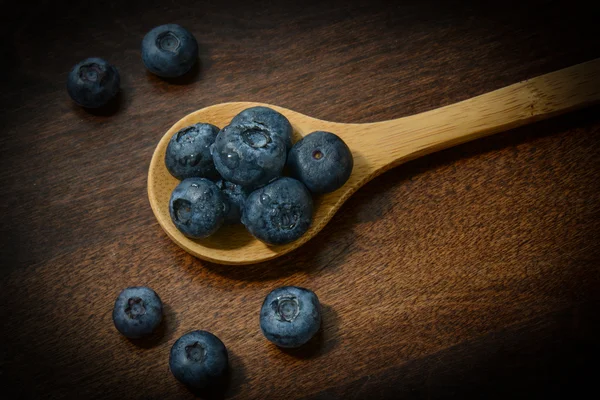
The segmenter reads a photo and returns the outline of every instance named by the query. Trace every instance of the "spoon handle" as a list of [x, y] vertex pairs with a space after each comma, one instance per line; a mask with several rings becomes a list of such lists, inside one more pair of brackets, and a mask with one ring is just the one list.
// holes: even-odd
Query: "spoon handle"
[[373, 171], [377, 174], [409, 160], [468, 141], [548, 118], [598, 102], [600, 98], [600, 58], [599, 58], [527, 80], [454, 104], [419, 114], [403, 118], [371, 124], [368, 128], [369, 134], [362, 135], [361, 148]]

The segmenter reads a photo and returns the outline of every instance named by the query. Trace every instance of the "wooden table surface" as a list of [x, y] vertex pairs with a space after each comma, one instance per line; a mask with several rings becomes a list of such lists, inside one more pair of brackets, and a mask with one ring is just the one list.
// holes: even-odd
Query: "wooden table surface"
[[[230, 101], [256, 101], [275, 104], [323, 119], [344, 122], [372, 122], [405, 116], [445, 105], [600, 56], [600, 28], [595, 11], [569, 2], [500, 2], [495, 7], [473, 1], [341, 2], [308, 1], [258, 6], [249, 1], [205, 2], [190, 1], [101, 3], [22, 2], [2, 26], [0, 175], [2, 364], [0, 378], [10, 398], [145, 399], [186, 399], [194, 396], [168, 372], [168, 352], [175, 339], [193, 329], [207, 329], [221, 338], [230, 350], [231, 374], [227, 387], [200, 395], [243, 399], [418, 398], [531, 398], [595, 388], [600, 326], [600, 108], [595, 107], [449, 149], [392, 169], [360, 189], [315, 239], [287, 256], [264, 264], [236, 267], [207, 263], [189, 256], [167, 238], [152, 214], [146, 194], [147, 172], [153, 149], [166, 130], [185, 114], [212, 104]], [[298, 351], [282, 351], [265, 340], [258, 326], [258, 312], [265, 294], [279, 285], [298, 285], [314, 289], [324, 305], [323, 331], [315, 342]], [[195, 34], [200, 44], [200, 66], [183, 79], [164, 81], [146, 72], [140, 58], [142, 36], [158, 23], [178, 22]], [[102, 56], [118, 67], [123, 82], [118, 107], [89, 113], [71, 103], [64, 86], [69, 69], [87, 56]], [[135, 344], [116, 333], [110, 314], [119, 290], [132, 284], [154, 287], [166, 304], [165, 325], [154, 339]]]

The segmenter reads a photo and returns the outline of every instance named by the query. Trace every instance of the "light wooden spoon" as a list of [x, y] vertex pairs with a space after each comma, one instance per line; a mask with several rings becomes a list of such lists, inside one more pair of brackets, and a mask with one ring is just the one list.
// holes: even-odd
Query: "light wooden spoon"
[[[148, 178], [148, 194], [152, 209], [159, 223], [171, 239], [185, 250], [198, 257], [216, 263], [237, 265], [255, 263], [275, 258], [296, 249], [317, 234], [346, 200], [365, 183], [387, 170], [412, 159], [471, 140], [547, 118], [589, 105], [600, 100], [600, 58], [528, 80], [451, 105], [403, 118], [381, 122], [360, 124], [343, 124], [316, 119], [285, 108], [261, 103], [241, 102], [218, 104], [204, 108], [188, 115], [173, 125], [159, 142], [151, 161]], [[348, 145], [354, 155], [354, 168], [348, 182], [335, 192], [315, 198], [315, 209], [312, 227], [299, 239], [287, 245], [269, 246], [253, 238], [242, 225], [222, 227], [214, 236], [200, 240], [191, 240], [177, 230], [169, 216], [168, 203], [172, 191], [179, 182], [169, 174], [164, 163], [166, 147], [171, 136], [181, 128], [200, 122], [210, 123], [222, 128], [238, 113], [247, 108], [258, 105], [268, 106], [284, 114], [293, 125], [295, 140], [317, 130], [331, 131], [341, 137]]]

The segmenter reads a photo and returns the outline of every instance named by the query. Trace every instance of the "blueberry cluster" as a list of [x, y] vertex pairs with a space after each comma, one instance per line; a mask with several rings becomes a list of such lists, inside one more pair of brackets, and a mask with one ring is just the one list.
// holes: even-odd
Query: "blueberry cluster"
[[[259, 323], [264, 336], [271, 342], [282, 348], [297, 348], [310, 341], [321, 328], [321, 305], [315, 293], [309, 289], [293, 286], [276, 288], [266, 296], [260, 311]], [[229, 358], [226, 346], [217, 336], [205, 330], [195, 330], [185, 334], [175, 341], [171, 348], [169, 358], [169, 368], [176, 379], [192, 389], [202, 389], [223, 383], [229, 368]], [[118, 296], [113, 309], [113, 322], [118, 331], [125, 336], [132, 339], [138, 339], [151, 336], [163, 320], [163, 304], [158, 295], [150, 288], [141, 286], [125, 288]]]
[[[165, 155], [165, 165], [169, 172], [182, 182], [173, 190], [169, 203], [169, 211], [172, 222], [187, 237], [201, 239], [213, 234], [224, 224], [242, 223], [253, 236], [269, 245], [283, 245], [298, 239], [310, 228], [313, 216], [313, 203], [311, 195], [332, 192], [343, 186], [350, 176], [353, 166], [352, 153], [342, 139], [332, 133], [320, 131], [309, 134], [294, 144], [292, 139], [293, 127], [285, 116], [267, 107], [251, 107], [239, 113], [222, 129], [207, 123], [198, 123], [181, 129], [171, 137]], [[177, 24], [166, 24], [154, 28], [143, 37], [141, 52], [143, 63], [149, 71], [161, 77], [170, 78], [181, 76], [192, 68], [198, 57], [198, 43], [191, 33]], [[120, 79], [119, 70], [101, 58], [89, 58], [75, 65], [69, 74], [67, 84], [68, 93], [76, 103], [87, 108], [99, 108], [110, 102], [119, 93]], [[282, 176], [286, 166], [291, 177]]]
[[[192, 68], [197, 61], [199, 51], [196, 39], [189, 31], [177, 24], [166, 24], [154, 28], [146, 34], [142, 42], [141, 52], [143, 63], [149, 71], [163, 78], [172, 78], [184, 75]], [[68, 75], [67, 84], [67, 89], [70, 96], [76, 103], [86, 108], [98, 108], [107, 104], [115, 98], [120, 88], [120, 76], [118, 70], [104, 59], [92, 57], [84, 60], [74, 66]]]
[[[222, 224], [241, 222], [254, 237], [269, 245], [277, 245], [289, 243], [301, 237], [312, 224], [313, 204], [311, 193], [318, 194], [330, 192], [340, 188], [349, 178], [353, 165], [352, 153], [342, 139], [332, 133], [319, 131], [311, 133], [293, 145], [292, 136], [293, 129], [287, 118], [280, 113], [267, 107], [251, 107], [238, 114], [221, 130], [211, 124], [201, 123], [183, 128], [172, 136], [166, 150], [165, 165], [171, 174], [182, 181], [173, 191], [169, 205], [170, 215], [175, 226], [188, 237], [197, 239], [206, 237], [217, 231]], [[282, 176], [285, 165], [291, 173], [291, 177]]]

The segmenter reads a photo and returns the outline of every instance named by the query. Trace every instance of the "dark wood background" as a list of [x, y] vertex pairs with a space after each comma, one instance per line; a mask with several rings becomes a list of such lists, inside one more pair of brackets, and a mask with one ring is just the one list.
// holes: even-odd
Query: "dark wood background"
[[[182, 116], [201, 107], [228, 101], [257, 101], [280, 105], [319, 118], [344, 122], [371, 122], [400, 117], [442, 106], [600, 56], [600, 26], [597, 11], [572, 1], [497, 2], [457, 1], [355, 1], [254, 4], [250, 1], [181, 2], [18, 2], [11, 13], [2, 12], [0, 147], [2, 382], [8, 398], [177, 399], [194, 397], [168, 371], [168, 351], [177, 337], [193, 329], [208, 329], [220, 337], [230, 350], [232, 369], [228, 387], [200, 395], [243, 399], [418, 398], [536, 398], [596, 388], [600, 328], [600, 107], [591, 108], [447, 150], [393, 169], [360, 189], [315, 239], [287, 256], [259, 265], [235, 267], [206, 263], [189, 256], [170, 241], [154, 219], [146, 195], [147, 171], [153, 148], [167, 129]], [[285, 283], [313, 288], [324, 305], [324, 329], [316, 341], [299, 351], [281, 351], [266, 341], [259, 331], [258, 310], [269, 290]], [[200, 42], [200, 67], [182, 79], [162, 81], [144, 70], [139, 51], [142, 37], [152, 26], [175, 21], [190, 29]], [[120, 289], [132, 285], [150, 285], [166, 302], [166, 323], [154, 339], [135, 344], [119, 335], [111, 323], [111, 308]], [[123, 90], [116, 107], [89, 113], [71, 103], [64, 84], [72, 65], [88, 56], [102, 56], [119, 68]]]

